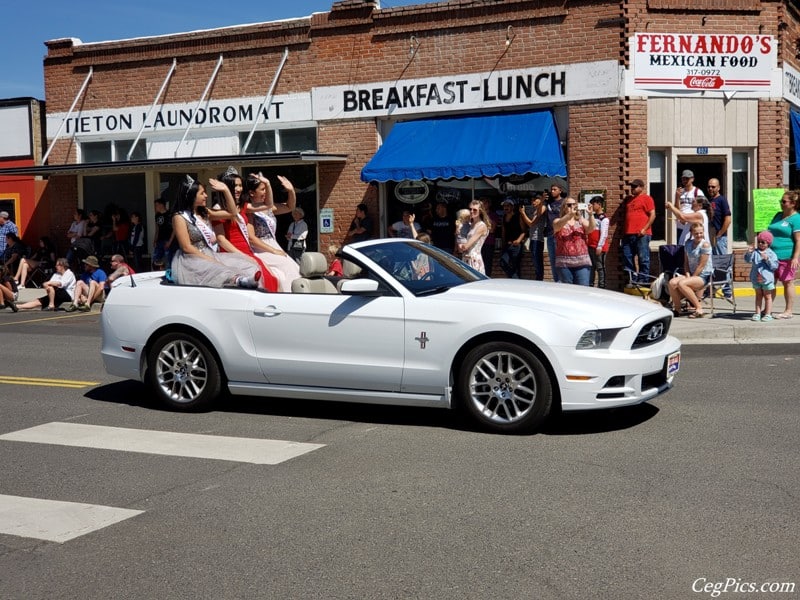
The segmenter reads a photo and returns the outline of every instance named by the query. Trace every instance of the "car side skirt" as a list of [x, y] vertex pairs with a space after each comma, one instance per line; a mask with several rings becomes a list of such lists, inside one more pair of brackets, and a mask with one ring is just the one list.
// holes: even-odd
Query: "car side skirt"
[[278, 385], [244, 382], [228, 381], [228, 388], [231, 394], [240, 395], [276, 398], [361, 403], [370, 404], [382, 404], [400, 406], [451, 408], [451, 388], [444, 389], [442, 395], [426, 394], [417, 394], [394, 392], [383, 392], [371, 390], [359, 390]]

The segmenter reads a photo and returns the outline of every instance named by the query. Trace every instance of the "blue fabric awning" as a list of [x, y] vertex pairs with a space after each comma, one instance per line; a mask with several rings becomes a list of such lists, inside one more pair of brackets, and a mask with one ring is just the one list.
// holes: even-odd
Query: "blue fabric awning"
[[800, 170], [800, 111], [792, 110], [790, 112], [790, 118], [792, 126], [792, 130], [794, 139], [795, 155], [795, 165], [798, 170]]
[[429, 179], [475, 178], [533, 174], [567, 177], [566, 166], [552, 111], [540, 111], [423, 119], [396, 123], [384, 143], [361, 172], [361, 180], [365, 182], [378, 182]]

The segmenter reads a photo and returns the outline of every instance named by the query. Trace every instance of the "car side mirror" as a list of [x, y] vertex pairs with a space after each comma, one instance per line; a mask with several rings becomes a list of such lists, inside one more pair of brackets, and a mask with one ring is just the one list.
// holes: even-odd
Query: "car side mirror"
[[358, 278], [360, 279], [346, 280], [342, 280], [339, 290], [342, 295], [349, 295], [378, 296], [381, 295], [378, 281], [365, 278]]

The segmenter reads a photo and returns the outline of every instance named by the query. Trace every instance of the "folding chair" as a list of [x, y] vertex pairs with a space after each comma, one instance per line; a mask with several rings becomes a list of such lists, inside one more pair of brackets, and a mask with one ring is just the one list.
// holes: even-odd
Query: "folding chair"
[[52, 263], [40, 262], [37, 266], [29, 272], [26, 284], [35, 288], [41, 288], [44, 282], [50, 279], [54, 271]]
[[722, 289], [727, 285], [731, 290], [731, 298], [725, 300], [733, 305], [733, 313], [736, 314], [736, 305], [734, 279], [735, 255], [731, 252], [730, 254], [714, 255], [711, 256], [713, 271], [712, 277], [701, 293], [708, 291], [708, 295], [710, 299], [711, 313], [713, 317], [714, 313], [714, 303], [716, 292], [722, 293]]

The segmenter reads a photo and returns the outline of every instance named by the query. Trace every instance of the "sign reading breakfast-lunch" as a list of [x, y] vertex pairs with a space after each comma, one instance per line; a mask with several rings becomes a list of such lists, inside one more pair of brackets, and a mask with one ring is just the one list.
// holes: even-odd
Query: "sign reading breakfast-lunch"
[[633, 58], [634, 86], [638, 89], [698, 91], [757, 91], [770, 89], [772, 70], [777, 67], [777, 40], [769, 35], [697, 34], [647, 33], [636, 33], [631, 40], [631, 54]]
[[617, 98], [620, 94], [621, 74], [618, 62], [613, 60], [455, 75], [430, 78], [359, 83], [341, 86], [321, 87], [312, 89], [312, 104], [313, 118], [318, 121], [324, 120], [381, 117], [442, 112], [473, 111], [479, 109], [515, 108], [560, 102]]

